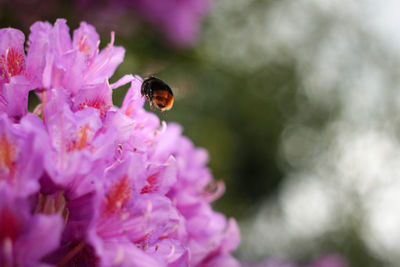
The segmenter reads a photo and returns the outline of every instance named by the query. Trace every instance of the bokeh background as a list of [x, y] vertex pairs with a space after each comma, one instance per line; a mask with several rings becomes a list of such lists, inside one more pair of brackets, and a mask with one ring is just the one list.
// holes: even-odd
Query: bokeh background
[[[400, 35], [400, 2], [396, 0], [377, 1], [369, 0], [218, 0], [156, 1], [136, 0], [98, 1], [92, 0], [78, 1], [0, 0], [0, 27], [16, 27], [29, 34], [29, 26], [38, 19], [53, 22], [60, 17], [66, 18], [72, 30], [83, 20], [94, 25], [100, 34], [103, 47], [110, 40], [110, 31], [116, 32], [116, 44], [126, 48], [125, 60], [113, 78], [113, 82], [124, 74], [154, 75], [166, 81], [174, 90], [175, 104], [172, 110], [159, 116], [162, 120], [179, 122], [195, 144], [206, 148], [210, 155], [210, 167], [216, 180], [224, 180], [227, 190], [223, 197], [215, 202], [214, 208], [237, 219], [241, 228], [242, 242], [235, 255], [243, 262], [252, 263], [276, 258], [299, 262], [308, 262], [317, 256], [335, 253], [344, 258], [352, 266], [400, 266]], [[125, 90], [119, 89], [113, 96], [116, 104], [120, 106]]]

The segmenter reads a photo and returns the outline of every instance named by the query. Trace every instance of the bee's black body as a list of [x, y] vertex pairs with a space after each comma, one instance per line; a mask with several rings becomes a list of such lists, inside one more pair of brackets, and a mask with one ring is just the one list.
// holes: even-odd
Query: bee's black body
[[159, 79], [155, 77], [149, 77], [144, 80], [141, 87], [141, 92], [142, 96], [145, 96], [151, 107], [155, 106], [161, 110], [161, 111], [168, 110], [172, 107], [174, 99], [172, 90], [166, 83]]

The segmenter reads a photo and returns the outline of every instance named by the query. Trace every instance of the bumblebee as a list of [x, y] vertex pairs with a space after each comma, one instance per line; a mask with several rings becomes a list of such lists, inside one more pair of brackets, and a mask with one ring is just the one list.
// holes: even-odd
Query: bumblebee
[[144, 96], [149, 103], [151, 108], [157, 107], [159, 110], [164, 111], [171, 109], [173, 105], [174, 99], [173, 93], [170, 87], [162, 80], [152, 76], [145, 79], [141, 86], [141, 95]]

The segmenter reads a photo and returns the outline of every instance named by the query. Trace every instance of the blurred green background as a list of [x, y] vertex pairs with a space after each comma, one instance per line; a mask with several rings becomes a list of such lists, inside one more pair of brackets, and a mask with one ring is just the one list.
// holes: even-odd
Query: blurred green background
[[[400, 197], [399, 115], [400, 101], [398, 89], [400, 58], [400, 16], [392, 10], [400, 10], [399, 4], [393, 0], [382, 3], [365, 0], [356, 2], [313, 0], [221, 0], [213, 2], [209, 13], [201, 23], [202, 27], [197, 42], [190, 46], [181, 47], [171, 44], [158, 29], [130, 9], [123, 17], [102, 19], [97, 12], [106, 6], [107, 0], [78, 10], [70, 1], [52, 2], [48, 4], [38, 1], [4, 1], [0, 2], [1, 13], [0, 26], [20, 28], [28, 35], [30, 25], [37, 20], [55, 21], [57, 17], [66, 17], [71, 30], [77, 28], [82, 19], [94, 25], [100, 34], [103, 46], [109, 41], [109, 31], [116, 31], [116, 44], [126, 48], [125, 60], [113, 77], [112, 82], [129, 72], [143, 76], [152, 74], [166, 81], [172, 88], [176, 97], [173, 109], [159, 118], [168, 121], [175, 121], [183, 125], [185, 134], [198, 146], [206, 148], [210, 154], [209, 166], [215, 179], [226, 182], [226, 193], [214, 205], [215, 209], [238, 219], [242, 233], [242, 243], [236, 255], [243, 261], [254, 262], [270, 257], [277, 257], [305, 261], [319, 254], [338, 253], [348, 260], [350, 266], [400, 266]], [[114, 91], [115, 104], [120, 105], [127, 88]]]

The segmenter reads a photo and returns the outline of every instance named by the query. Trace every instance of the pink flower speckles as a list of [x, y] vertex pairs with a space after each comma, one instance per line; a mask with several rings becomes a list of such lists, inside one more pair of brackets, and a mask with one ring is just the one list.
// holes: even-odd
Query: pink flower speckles
[[23, 46], [25, 38], [22, 32], [18, 30], [10, 28], [0, 29], [0, 112], [6, 113], [11, 117], [18, 119], [27, 113], [27, 97], [28, 91], [33, 88], [26, 78], [27, 74], [25, 71], [25, 56]]
[[[214, 183], [210, 172], [206, 167], [208, 156], [205, 150], [196, 148], [182, 133], [180, 125], [160, 123], [159, 118], [143, 109], [144, 101], [140, 93], [142, 78], [128, 74], [111, 86], [108, 80], [122, 61], [125, 52], [123, 48], [114, 46], [114, 34], [111, 34], [111, 42], [99, 52], [99, 37], [94, 27], [83, 22], [71, 37], [65, 20], [59, 19], [54, 25], [44, 22], [37, 22], [31, 28], [26, 57], [23, 50], [24, 36], [20, 31], [12, 29], [0, 29], [0, 265], [24, 265], [35, 266], [39, 264], [121, 266], [214, 266], [223, 263], [235, 266], [239, 264], [230, 254], [239, 244], [239, 232], [236, 222], [212, 210], [209, 202], [221, 195], [224, 189], [222, 183]], [[126, 83], [132, 83], [121, 108], [113, 107], [111, 91]], [[27, 99], [29, 90], [36, 90], [41, 102], [33, 114], [27, 112]]]
[[21, 31], [14, 29], [10, 28], [0, 29], [0, 83], [9, 82], [11, 77], [19, 75], [24, 71], [25, 57], [23, 48], [23, 44], [25, 39], [24, 35]]

